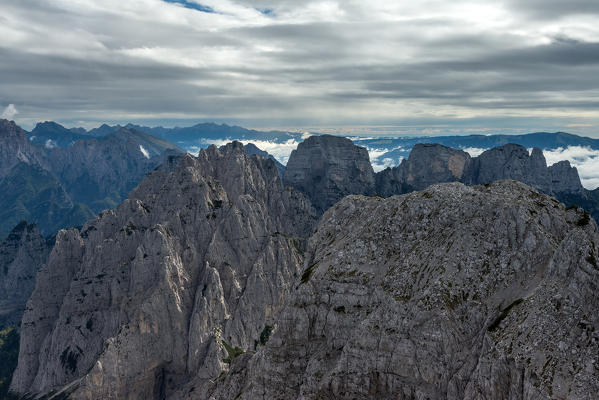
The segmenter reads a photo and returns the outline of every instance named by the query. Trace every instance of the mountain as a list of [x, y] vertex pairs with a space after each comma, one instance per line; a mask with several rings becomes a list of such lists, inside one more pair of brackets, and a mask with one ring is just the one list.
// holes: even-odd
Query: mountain
[[354, 145], [351, 140], [339, 136], [323, 135], [310, 137], [298, 145], [297, 149], [292, 151], [283, 176], [284, 183], [305, 193], [319, 211], [323, 212], [347, 194], [356, 194], [373, 195], [375, 191], [375, 184], [374, 173], [369, 160], [368, 152], [365, 148]]
[[365, 148], [356, 145], [348, 139], [335, 136], [323, 135], [310, 137], [299, 145], [291, 154], [283, 176], [285, 184], [294, 187], [307, 195], [318, 210], [323, 212], [342, 198], [350, 194], [377, 195], [385, 197], [424, 189], [434, 184], [448, 182], [460, 182], [470, 185], [489, 184], [497, 180], [510, 179], [521, 181], [546, 194], [554, 196], [568, 205], [579, 205], [591, 212], [594, 218], [599, 221], [599, 201], [581, 185], [577, 170], [567, 161], [562, 161], [548, 167], [542, 151], [535, 147], [530, 154], [525, 147], [511, 143], [485, 151], [479, 157], [471, 157], [467, 152], [438, 144], [416, 144], [408, 156], [399, 166], [385, 169], [375, 174], [369, 162], [369, 156]]
[[[65, 227], [81, 225], [103, 209], [112, 208], [120, 203], [148, 172], [152, 171], [168, 157], [184, 153], [175, 144], [139, 131], [122, 128], [103, 137], [96, 138], [88, 136], [85, 140], [78, 140], [65, 147], [48, 146], [28, 140], [26, 132], [11, 121], [0, 120], [0, 183], [5, 190], [0, 195], [0, 236], [9, 232], [21, 219], [35, 222], [43, 234], [47, 235]], [[54, 123], [42, 123], [35, 128], [40, 131], [64, 133], [66, 129]]]
[[37, 165], [21, 162], [12, 168], [8, 174], [0, 178], [0, 186], [4, 189], [0, 193], [0, 227], [5, 233], [22, 220], [35, 221], [46, 236], [64, 227], [79, 225], [96, 214], [85, 204], [74, 202], [72, 197], [67, 193], [64, 186], [57, 180], [53, 174]]
[[436, 144], [416, 144], [412, 150], [408, 158], [403, 160], [399, 166], [381, 171], [376, 174], [376, 190], [379, 195], [386, 197], [398, 194], [402, 194], [417, 190], [422, 190], [433, 184], [447, 182], [462, 181], [467, 171], [471, 168], [472, 160], [469, 154], [463, 151]]
[[551, 150], [573, 146], [587, 147], [599, 151], [599, 139], [594, 139], [561, 132], [552, 133], [546, 132], [538, 132], [521, 135], [480, 135], [458, 136], [448, 136], [385, 138], [359, 140], [360, 145], [365, 146], [369, 149], [376, 150], [381, 153], [378, 158], [382, 160], [388, 158], [397, 163], [409, 156], [411, 150], [418, 144], [439, 144], [452, 148], [464, 150], [476, 149], [483, 150], [503, 146], [510, 143], [518, 144], [527, 148], [538, 148], [542, 150]]
[[32, 131], [28, 135], [31, 142], [42, 144], [48, 148], [59, 147], [67, 147], [72, 145], [75, 141], [89, 139], [90, 136], [86, 134], [84, 130], [82, 132], [81, 128], [68, 129], [58, 123], [50, 121], [38, 123]]
[[275, 163], [280, 175], [282, 176], [285, 170], [285, 166], [279, 162], [276, 158], [267, 152], [262, 150], [252, 143], [249, 143], [244, 145], [245, 152], [249, 155], [257, 155], [266, 158], [272, 159]]
[[411, 191], [424, 189], [432, 184], [447, 182], [460, 182], [470, 185], [485, 185], [503, 179], [511, 179], [523, 182], [543, 193], [551, 195], [568, 205], [580, 205], [592, 214], [595, 219], [599, 222], [599, 199], [593, 197], [591, 193], [582, 187], [576, 168], [571, 166], [568, 161], [562, 161], [548, 167], [541, 149], [534, 148], [530, 154], [525, 147], [514, 144], [508, 144], [485, 151], [479, 157], [472, 157], [466, 152], [437, 144], [417, 144], [412, 150], [409, 157], [403, 160], [399, 166], [386, 169], [376, 174], [376, 187], [378, 195], [385, 196], [407, 193]]
[[239, 353], [253, 350], [267, 331], [274, 325], [283, 302], [301, 271], [306, 240], [316, 221], [316, 212], [301, 193], [283, 186], [274, 162], [269, 159], [247, 156], [241, 143], [228, 144], [221, 152], [214, 146], [200, 152], [197, 158], [188, 154], [168, 160], [142, 182], [118, 208], [104, 212], [81, 228], [59, 231], [50, 259], [38, 274], [36, 286], [23, 318], [19, 363], [12, 382], [12, 390], [22, 394], [41, 395], [55, 390], [76, 398], [162, 398], [190, 379], [216, 379]]
[[[237, 140], [246, 142], [249, 141], [269, 141], [279, 143], [283, 143], [289, 140], [301, 140], [302, 133], [295, 133], [279, 131], [259, 131], [225, 124], [207, 123], [200, 123], [189, 127], [179, 127], [171, 128], [142, 126], [134, 124], [126, 124], [125, 128], [144, 132], [150, 135], [167, 140], [191, 152], [197, 152], [198, 149], [208, 147], [212, 141], [216, 141], [220, 142]], [[123, 127], [119, 125], [112, 126], [104, 124], [98, 128], [93, 129], [87, 132], [88, 135], [100, 137], [116, 131]]]
[[19, 323], [25, 309], [25, 305], [35, 286], [35, 276], [37, 272], [45, 263], [53, 245], [53, 238], [45, 239], [35, 225], [21, 221], [0, 244], [0, 330]]
[[266, 345], [236, 359], [229, 373], [194, 395], [194, 386], [184, 386], [172, 399], [196, 398], [201, 399], [325, 399], [341, 398], [364, 399], [532, 399], [551, 398], [590, 399], [599, 389], [598, 349], [599, 265], [599, 236], [596, 225], [581, 209], [570, 209], [518, 182], [502, 181], [486, 186], [467, 187], [459, 183], [436, 185], [420, 192], [386, 198], [346, 197], [325, 213], [309, 243], [302, 274], [281, 313]]

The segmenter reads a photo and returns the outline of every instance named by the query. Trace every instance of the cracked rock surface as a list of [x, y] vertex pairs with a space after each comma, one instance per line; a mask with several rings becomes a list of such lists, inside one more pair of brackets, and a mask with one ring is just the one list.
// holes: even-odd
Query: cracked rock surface
[[385, 199], [348, 196], [326, 212], [310, 240], [302, 275], [298, 280], [266, 346], [259, 348], [256, 354], [238, 357], [229, 373], [203, 394], [180, 392], [178, 398], [243, 399], [320, 399], [341, 398], [364, 399], [531, 399], [548, 398], [593, 399], [599, 390], [599, 292], [599, 236], [595, 222], [582, 209], [570, 208], [515, 181], [501, 181], [490, 185], [469, 187], [459, 183], [435, 185], [426, 190]]
[[10, 389], [21, 394], [39, 395], [55, 391], [79, 399], [111, 398], [116, 399], [165, 398], [178, 386], [192, 378], [213, 379], [227, 368], [228, 347], [246, 352], [253, 349], [263, 330], [274, 323], [284, 299], [302, 268], [305, 242], [316, 220], [316, 213], [303, 195], [291, 189], [284, 189], [274, 161], [246, 155], [240, 143], [231, 143], [220, 151], [213, 146], [200, 152], [198, 157], [187, 155], [170, 161], [148, 176], [116, 210], [105, 211], [79, 229], [60, 230], [47, 265], [39, 273], [35, 289], [23, 318], [19, 362]]

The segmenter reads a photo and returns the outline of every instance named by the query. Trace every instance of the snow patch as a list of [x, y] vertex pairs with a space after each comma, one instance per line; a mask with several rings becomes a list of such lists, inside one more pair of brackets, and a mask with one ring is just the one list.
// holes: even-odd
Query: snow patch
[[141, 145], [139, 145], [139, 148], [142, 154], [148, 159], [150, 159], [150, 156], [148, 151]]

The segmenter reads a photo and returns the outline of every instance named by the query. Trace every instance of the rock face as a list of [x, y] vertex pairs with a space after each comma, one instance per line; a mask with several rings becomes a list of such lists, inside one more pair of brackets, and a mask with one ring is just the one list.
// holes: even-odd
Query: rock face
[[53, 240], [46, 240], [41, 234], [35, 225], [22, 222], [16, 226], [5, 240], [0, 243], [0, 330], [8, 326], [16, 324], [20, 321], [25, 305], [35, 286], [35, 275], [46, 261], [53, 244]]
[[47, 265], [39, 272], [36, 287], [23, 318], [19, 363], [10, 388], [20, 394], [42, 394], [57, 389], [75, 399], [110, 398], [165, 398], [178, 386], [193, 378], [206, 381], [217, 378], [239, 351], [253, 351], [263, 331], [274, 323], [285, 298], [302, 269], [304, 242], [316, 220], [316, 213], [304, 196], [292, 189], [284, 189], [273, 161], [246, 155], [240, 143], [232, 143], [220, 151], [213, 146], [200, 152], [198, 158], [188, 155], [178, 160], [172, 159], [146, 178], [116, 210], [105, 212], [79, 230], [60, 231]]
[[543, 193], [554, 196], [568, 205], [574, 204], [582, 205], [591, 211], [598, 207], [591, 195], [583, 188], [576, 168], [571, 166], [568, 161], [562, 161], [548, 167], [541, 149], [534, 148], [529, 156], [527, 149], [520, 145], [508, 144], [485, 151], [480, 156], [472, 158], [465, 152], [436, 144], [417, 144], [413, 149], [409, 157], [396, 167], [386, 169], [376, 174], [376, 190], [378, 194], [385, 197], [423, 189], [433, 184], [449, 182], [460, 182], [470, 185], [488, 184], [498, 180], [511, 179], [523, 182]]
[[304, 268], [267, 344], [254, 355], [244, 355], [233, 363], [232, 371], [206, 394], [179, 393], [180, 398], [243, 399], [267, 398], [304, 399], [339, 398], [366, 399], [530, 399], [549, 398], [592, 399], [599, 389], [599, 369], [595, 363], [599, 356], [599, 293], [599, 236], [596, 225], [582, 209], [570, 209], [518, 182], [502, 181], [487, 186], [470, 187], [455, 183], [432, 186], [425, 191], [385, 199], [348, 196], [326, 212], [309, 243]]
[[465, 173], [471, 166], [472, 159], [468, 153], [437, 144], [416, 144], [412, 150], [408, 158], [403, 160], [397, 168], [388, 168], [376, 174], [376, 184], [377, 194], [387, 197], [396, 194], [407, 193], [416, 190], [422, 190], [433, 184], [444, 182], [462, 181]]
[[470, 170], [463, 182], [470, 184], [487, 184], [500, 179], [514, 179], [525, 183], [546, 194], [556, 195], [561, 193], [584, 194], [584, 190], [581, 184], [576, 168], [570, 166], [569, 161], [563, 161], [548, 168], [545, 159], [541, 150], [537, 148], [533, 149], [530, 156], [527, 149], [522, 146], [514, 144], [508, 144], [485, 151], [474, 159]]
[[358, 194], [371, 195], [375, 192], [374, 187], [375, 183], [373, 170], [369, 160], [368, 152], [365, 148], [354, 145], [352, 141], [346, 138], [328, 135], [312, 136], [298, 145], [297, 149], [292, 151], [283, 176], [284, 183], [305, 193], [319, 211], [323, 212], [342, 198], [349, 194]]
[[245, 152], [249, 155], [256, 155], [272, 159], [277, 167], [281, 176], [282, 177], [285, 170], [285, 166], [278, 161], [275, 157], [267, 152], [262, 150], [252, 143], [248, 143], [244, 145]]

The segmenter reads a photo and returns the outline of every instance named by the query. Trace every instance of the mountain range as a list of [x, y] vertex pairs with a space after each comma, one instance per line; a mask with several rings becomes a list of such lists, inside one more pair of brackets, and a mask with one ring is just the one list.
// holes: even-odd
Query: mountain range
[[35, 131], [39, 134], [44, 129], [49, 129], [56, 134], [45, 133], [44, 144], [29, 139], [26, 132], [12, 122], [0, 119], [0, 184], [4, 189], [0, 195], [0, 236], [5, 235], [22, 220], [36, 223], [44, 236], [51, 234], [62, 228], [81, 225], [102, 210], [117, 206], [141, 180], [145, 174], [153, 170], [169, 155], [182, 154], [183, 150], [168, 142], [139, 131], [123, 128], [99, 138], [88, 136], [65, 147], [46, 145], [48, 141], [59, 143], [63, 129], [59, 125], [47, 123], [37, 127]]
[[[583, 189], [577, 170], [566, 161], [548, 166], [541, 149], [506, 143], [473, 156], [462, 150], [439, 144], [415, 144], [408, 157], [395, 167], [374, 173], [367, 149], [339, 136], [314, 135], [297, 145], [285, 167], [255, 146], [237, 142], [201, 149], [196, 157], [131, 126], [74, 133], [88, 135], [72, 143], [55, 140], [56, 146], [30, 140], [15, 124], [4, 120], [0, 144], [0, 171], [15, 180], [33, 175], [30, 192], [21, 194], [22, 200], [36, 194], [40, 183], [54, 182], [51, 202], [20, 201], [43, 212], [48, 204], [81, 204], [97, 214], [79, 228], [64, 229], [48, 239], [33, 224], [19, 223], [0, 245], [0, 283], [7, 294], [0, 301], [7, 324], [22, 318], [18, 363], [10, 388], [21, 396], [57, 398], [245, 399], [264, 398], [412, 398], [416, 399], [553, 398], [587, 399], [599, 389], [599, 370], [592, 360], [599, 359], [599, 319], [595, 311], [599, 305], [599, 232], [590, 212], [597, 218], [597, 192]], [[99, 213], [99, 205], [111, 205], [103, 197], [112, 191], [126, 200]]]

